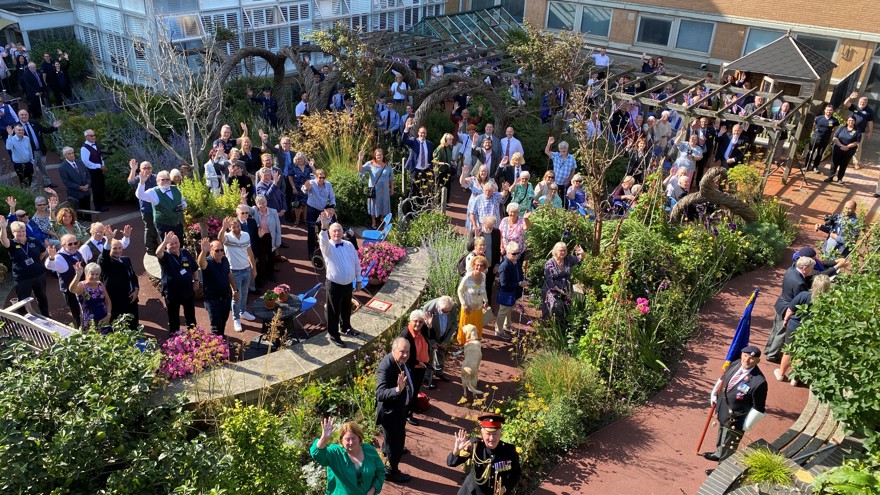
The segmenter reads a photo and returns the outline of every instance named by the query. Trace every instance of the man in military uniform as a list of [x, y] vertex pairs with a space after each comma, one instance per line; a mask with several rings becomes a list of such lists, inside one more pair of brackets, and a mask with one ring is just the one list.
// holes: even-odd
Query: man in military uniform
[[[713, 388], [711, 399], [712, 404], [718, 403], [717, 416], [719, 427], [716, 452], [704, 452], [703, 457], [709, 460], [720, 462], [735, 453], [745, 431], [749, 430], [756, 422], [765, 416], [765, 404], [768, 386], [763, 374], [757, 366], [760, 361], [761, 352], [756, 346], [748, 345], [741, 350], [741, 359], [732, 363]], [[713, 470], [707, 470], [708, 475]]]
[[466, 430], [462, 429], [456, 434], [454, 446], [451, 453], [447, 457], [447, 465], [452, 467], [467, 463], [467, 475], [457, 495], [500, 495], [512, 492], [519, 480], [521, 473], [519, 457], [514, 446], [501, 441], [504, 416], [494, 414], [488, 414], [479, 417], [481, 432], [481, 439], [468, 438]]

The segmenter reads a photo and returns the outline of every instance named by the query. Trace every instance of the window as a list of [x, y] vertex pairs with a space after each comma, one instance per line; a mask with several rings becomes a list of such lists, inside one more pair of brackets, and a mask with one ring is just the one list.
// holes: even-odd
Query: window
[[714, 24], [706, 22], [701, 22], [681, 19], [679, 23], [677, 38], [675, 47], [679, 49], [708, 53], [710, 49], [713, 37], [714, 29]]
[[669, 45], [670, 35], [672, 30], [673, 20], [669, 19], [648, 17], [640, 16], [636, 42], [641, 43], [665, 46]]
[[547, 29], [568, 30], [574, 30], [574, 23], [576, 6], [572, 4], [557, 2], [550, 2], [548, 8]]
[[519, 22], [523, 22], [524, 14], [525, 0], [501, 0], [500, 5], [505, 8], [509, 14], [513, 17]]
[[584, 34], [601, 37], [608, 37], [610, 30], [612, 9], [607, 8], [584, 6], [581, 19], [580, 31]]
[[204, 33], [199, 16], [194, 14], [189, 15], [181, 15], [166, 17], [160, 20], [160, 29], [164, 29], [172, 41], [178, 41], [203, 37]]
[[783, 36], [784, 32], [780, 31], [760, 29], [756, 28], [750, 28], [748, 34], [743, 51], [743, 56], [769, 44]]
[[471, 5], [471, 10], [480, 10], [490, 8], [495, 5], [495, 0], [472, 0]]
[[830, 60], [833, 60], [836, 53], [838, 43], [836, 39], [818, 37], [799, 34], [796, 37], [797, 40]]

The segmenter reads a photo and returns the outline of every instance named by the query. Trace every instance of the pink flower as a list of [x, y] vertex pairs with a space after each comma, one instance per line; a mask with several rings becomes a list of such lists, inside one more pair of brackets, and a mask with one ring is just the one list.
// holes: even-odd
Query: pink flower
[[637, 303], [636, 307], [639, 312], [643, 315], [649, 312], [650, 310], [649, 304], [649, 300], [645, 298], [639, 297], [641, 298], [637, 298]]

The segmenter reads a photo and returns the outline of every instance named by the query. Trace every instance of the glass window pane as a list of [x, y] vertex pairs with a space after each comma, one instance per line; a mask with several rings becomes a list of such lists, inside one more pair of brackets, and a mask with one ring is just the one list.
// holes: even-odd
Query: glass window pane
[[489, 8], [494, 6], [495, 4], [494, 0], [472, 0], [471, 5], [471, 10], [480, 10]]
[[570, 30], [574, 30], [574, 20], [576, 7], [572, 4], [557, 2], [550, 2], [548, 9], [547, 29]]
[[607, 37], [609, 34], [612, 9], [584, 6], [580, 29], [582, 33], [594, 36]]
[[771, 43], [785, 34], [781, 31], [767, 30], [754, 28], [750, 28], [743, 52], [743, 56]]
[[676, 48], [701, 52], [708, 53], [710, 48], [714, 29], [714, 25], [711, 23], [686, 20], [681, 20], [677, 37]]
[[830, 60], [833, 61], [837, 46], [837, 41], [834, 39], [809, 36], [797, 34], [797, 40]]
[[524, 17], [524, 12], [525, 0], [501, 0], [501, 4], [517, 21], [522, 22]]
[[669, 38], [672, 25], [672, 20], [646, 17], [641, 17], [638, 30], [637, 38], [637, 42], [651, 44], [666, 46], [669, 44]]

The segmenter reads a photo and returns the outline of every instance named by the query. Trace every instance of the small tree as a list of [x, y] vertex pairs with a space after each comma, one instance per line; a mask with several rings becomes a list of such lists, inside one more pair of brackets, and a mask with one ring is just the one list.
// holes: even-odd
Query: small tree
[[[123, 85], [119, 81], [102, 76], [101, 83], [111, 89], [120, 105], [133, 120], [141, 124], [145, 130], [182, 162], [191, 164], [194, 176], [200, 178], [200, 155], [203, 148], [219, 127], [223, 107], [222, 82], [215, 52], [219, 49], [213, 37], [207, 37], [202, 40], [202, 48], [198, 50], [184, 50], [165, 35], [157, 34], [152, 44], [140, 43], [136, 49], [144, 58], [143, 68], [134, 71], [132, 78], [138, 85]], [[170, 144], [167, 134], [182, 122], [188, 141], [188, 157]], [[169, 32], [159, 28], [160, 33]]]

